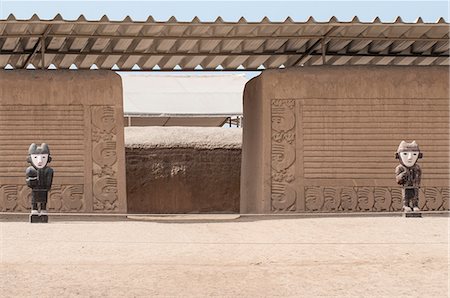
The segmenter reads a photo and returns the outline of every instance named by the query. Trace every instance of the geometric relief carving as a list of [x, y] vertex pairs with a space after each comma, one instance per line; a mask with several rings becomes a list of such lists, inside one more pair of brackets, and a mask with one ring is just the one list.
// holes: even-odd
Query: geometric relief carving
[[312, 187], [305, 187], [305, 202], [306, 210], [309, 211], [322, 211], [322, 209], [324, 205], [324, 198], [323, 187], [318, 186], [314, 186]]
[[333, 187], [313, 186], [305, 187], [305, 203], [306, 211], [330, 212], [345, 211], [357, 211], [358, 202], [364, 197], [360, 194], [358, 198], [358, 195], [356, 189], [351, 187]]
[[54, 211], [68, 212], [81, 211], [85, 211], [84, 190], [83, 185], [61, 185], [53, 187], [49, 195], [49, 210]]
[[374, 196], [374, 192], [373, 188], [369, 187], [362, 187], [357, 189], [357, 193], [358, 201], [357, 210], [362, 211], [371, 211], [374, 206], [375, 201]]
[[288, 211], [295, 211], [297, 193], [294, 186], [295, 180], [295, 162], [296, 158], [295, 149], [295, 127], [296, 123], [295, 114], [295, 100], [272, 100], [271, 105], [271, 195], [271, 209], [273, 212]]
[[17, 209], [18, 205], [18, 186], [16, 185], [2, 185], [4, 186], [0, 186], [0, 206], [2, 206], [1, 212], [2, 211], [13, 211]]
[[[56, 212], [79, 211], [85, 211], [84, 194], [84, 190], [83, 185], [52, 185], [52, 189], [49, 193], [48, 200], [48, 210]], [[1, 211], [20, 212], [28, 212], [31, 208], [31, 189], [25, 185], [0, 185], [0, 202], [2, 207]]]
[[19, 186], [18, 187], [18, 194], [16, 210], [20, 212], [25, 211], [31, 210], [31, 189], [26, 185], [21, 185]]
[[448, 210], [450, 209], [449, 200], [450, 192], [450, 188], [443, 188], [441, 189], [442, 199], [442, 206], [438, 209], [441, 210]]
[[[296, 153], [296, 126], [300, 124], [296, 122], [296, 105], [301, 103], [296, 100], [275, 99], [271, 101], [271, 212], [295, 212], [297, 197], [298, 182], [295, 177]], [[303, 188], [305, 211], [314, 212], [378, 212], [401, 211], [403, 204], [402, 187], [366, 186], [330, 186], [308, 185]], [[450, 188], [434, 186], [435, 187], [423, 187], [419, 189], [419, 206], [421, 210], [428, 211], [450, 210], [449, 204]]]
[[117, 191], [117, 182], [116, 178], [106, 177], [102, 177], [95, 180], [93, 187], [94, 203], [94, 210], [115, 210], [118, 208], [117, 203], [118, 198]]
[[91, 114], [92, 124], [92, 136], [93, 180], [93, 209], [97, 211], [112, 211], [118, 209], [117, 180], [116, 176], [117, 170], [116, 134], [116, 124], [115, 111], [113, 106], [92, 106]]
[[[305, 203], [306, 211], [315, 212], [357, 211], [401, 211], [402, 205], [402, 193], [401, 188], [397, 187], [339, 187], [307, 186], [304, 188], [305, 194]], [[449, 199], [450, 189], [439, 187], [427, 187], [419, 189], [419, 207], [425, 211], [430, 211], [449, 210]]]
[[392, 202], [390, 207], [390, 211], [401, 211], [403, 204], [403, 200], [402, 189], [399, 187], [395, 187], [397, 188], [391, 188], [390, 191]]
[[339, 210], [345, 211], [349, 211], [356, 210], [356, 207], [358, 203], [356, 191], [354, 188], [350, 187], [342, 187], [340, 193], [340, 205]]
[[374, 190], [374, 206], [373, 210], [376, 211], [389, 211], [392, 203], [392, 196], [390, 192], [387, 188], [379, 187], [375, 187]]
[[441, 210], [449, 210], [449, 194], [450, 188], [428, 187], [423, 187], [419, 193], [419, 205], [423, 211]]

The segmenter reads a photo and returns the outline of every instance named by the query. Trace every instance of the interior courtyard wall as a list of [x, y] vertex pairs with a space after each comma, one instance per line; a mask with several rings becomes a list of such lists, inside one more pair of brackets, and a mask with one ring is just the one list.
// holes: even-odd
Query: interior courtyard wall
[[0, 178], [0, 211], [27, 212], [30, 208], [30, 190], [25, 183], [25, 170], [28, 165], [26, 161], [29, 145], [34, 142], [39, 145], [44, 142], [49, 145], [53, 161], [49, 164], [54, 170], [54, 178], [48, 206], [50, 212], [102, 212], [121, 213], [126, 211], [125, 159], [124, 146], [122, 87], [120, 76], [111, 71], [77, 71], [5, 70], [0, 72]]
[[417, 141], [425, 157], [419, 161], [423, 171], [422, 186], [420, 190], [420, 206], [422, 210], [449, 210], [449, 68], [444, 66], [315, 66], [280, 70], [267, 70], [246, 84], [244, 95], [244, 123], [240, 213], [342, 212], [383, 211], [400, 211], [402, 206], [401, 189], [395, 182], [394, 171], [399, 162], [393, 157], [401, 140]]
[[188, 148], [138, 148], [131, 146], [126, 146], [127, 201], [128, 213], [174, 214], [179, 213], [239, 213], [240, 182], [241, 148], [227, 148], [201, 149], [192, 147]]

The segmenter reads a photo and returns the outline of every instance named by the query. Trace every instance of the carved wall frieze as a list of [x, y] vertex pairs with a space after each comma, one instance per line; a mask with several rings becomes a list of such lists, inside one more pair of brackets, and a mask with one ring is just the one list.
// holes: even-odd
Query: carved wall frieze
[[[113, 72], [96, 72], [84, 71], [57, 73], [45, 71], [37, 71], [32, 73], [0, 72], [0, 129], [2, 133], [2, 156], [6, 157], [0, 169], [0, 211], [30, 213], [31, 189], [25, 186], [27, 164], [25, 160], [30, 144], [47, 143], [51, 149], [52, 157], [51, 166], [54, 171], [52, 190], [48, 193], [47, 210], [51, 212], [101, 212], [112, 209], [112, 212], [127, 212], [126, 192], [125, 153], [123, 123], [123, 94], [121, 77]], [[102, 192], [111, 190], [103, 185], [102, 178], [115, 179], [118, 195], [110, 197], [104, 202], [105, 197]], [[119, 198], [117, 203], [115, 197]]]
[[450, 188], [430, 187], [422, 188], [419, 194], [419, 207], [423, 210], [427, 211], [438, 210], [449, 210], [449, 194]]
[[18, 193], [18, 186], [16, 185], [2, 185], [4, 186], [0, 186], [0, 206], [2, 207], [1, 211], [13, 211], [17, 209], [19, 204], [18, 199], [19, 194]]
[[[83, 185], [53, 185], [48, 198], [48, 211], [59, 212], [86, 211]], [[0, 193], [1, 211], [20, 212], [28, 212], [31, 207], [31, 190], [25, 185], [0, 185]]]
[[[313, 212], [327, 212], [350, 211], [362, 212], [365, 211], [401, 211], [402, 207], [402, 199], [401, 188], [397, 187], [335, 187], [313, 186], [305, 186], [306, 211]], [[425, 211], [440, 211], [449, 210], [449, 197], [450, 189], [439, 187], [425, 187], [420, 189], [419, 194], [419, 207]]]
[[[353, 187], [335, 186], [303, 186], [299, 185], [303, 178], [296, 173], [296, 167], [302, 167], [302, 156], [296, 156], [298, 148], [304, 141], [302, 133], [297, 140], [296, 131], [296, 126], [303, 125], [298, 118], [302, 117], [296, 109], [296, 105], [302, 105], [301, 101], [289, 99], [276, 99], [271, 101], [271, 212], [298, 212], [296, 206], [304, 201], [304, 210], [308, 212], [373, 212], [402, 211], [402, 192], [400, 187], [366, 186]], [[419, 206], [421, 210], [432, 211], [449, 210], [449, 188], [437, 187], [422, 187], [419, 192]], [[320, 173], [316, 168], [311, 168], [312, 161], [309, 161], [308, 170]], [[297, 189], [304, 189], [302, 194], [297, 193]]]
[[117, 180], [116, 176], [117, 170], [116, 133], [116, 120], [114, 107], [110, 106], [96, 106], [92, 108], [92, 124], [93, 170], [93, 209], [97, 211], [115, 211], [118, 207], [118, 199]]
[[295, 100], [273, 100], [271, 108], [272, 137], [271, 148], [271, 167], [272, 171], [271, 198], [271, 208], [273, 212], [286, 211], [295, 211], [297, 195], [294, 185], [295, 181], [295, 163], [296, 159], [295, 146], [295, 127], [296, 123], [295, 112]]
[[[448, 90], [448, 70], [438, 67], [413, 67], [393, 69], [388, 67], [314, 68], [303, 68], [265, 72], [245, 85], [243, 104], [246, 121], [243, 137], [242, 155], [241, 200], [240, 209], [241, 213], [345, 212], [383, 212], [400, 211], [402, 207], [402, 190], [396, 182], [394, 171], [397, 165], [394, 154], [401, 140], [418, 142], [425, 156], [421, 164], [423, 174], [418, 207], [423, 210], [448, 210], [450, 173], [449, 169], [448, 116], [449, 99]], [[417, 82], [422, 82], [418, 89]], [[408, 125], [412, 120], [415, 125]]]

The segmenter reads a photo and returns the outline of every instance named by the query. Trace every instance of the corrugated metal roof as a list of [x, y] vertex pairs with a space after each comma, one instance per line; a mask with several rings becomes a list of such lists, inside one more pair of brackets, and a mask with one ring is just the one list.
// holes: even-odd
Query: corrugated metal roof
[[197, 17], [189, 22], [179, 22], [173, 17], [163, 23], [150, 17], [145, 21], [134, 21], [128, 17], [121, 21], [111, 21], [105, 16], [97, 21], [87, 21], [83, 15], [76, 20], [64, 20], [59, 14], [53, 20], [42, 20], [36, 15], [27, 20], [18, 20], [11, 14], [6, 20], [0, 20], [0, 68], [16, 68], [39, 67], [65, 69], [71, 68], [86, 69], [94, 68], [120, 70], [252, 70], [309, 65], [449, 65], [449, 24], [442, 18], [435, 23], [425, 23], [419, 18], [415, 23], [406, 23], [399, 17], [392, 23], [381, 22], [378, 17], [371, 22], [361, 22], [355, 17], [351, 22], [341, 22], [334, 17], [326, 22], [316, 22], [312, 17], [304, 22], [295, 22], [289, 18], [282, 22], [271, 22], [267, 17], [259, 22], [248, 22], [243, 18], [236, 22], [226, 22], [219, 18], [213, 22], [201, 22]]

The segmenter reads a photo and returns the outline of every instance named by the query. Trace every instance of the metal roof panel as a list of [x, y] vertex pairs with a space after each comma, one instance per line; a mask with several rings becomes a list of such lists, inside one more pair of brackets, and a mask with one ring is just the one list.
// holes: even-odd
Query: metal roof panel
[[173, 70], [174, 67], [191, 70], [201, 65], [203, 69], [211, 70], [221, 67], [225, 70], [236, 70], [236, 68], [247, 70], [257, 70], [262, 64], [266, 68], [277, 68], [287, 66], [332, 64], [341, 65], [361, 64], [420, 65], [449, 65], [449, 44], [448, 39], [449, 25], [442, 17], [434, 23], [424, 23], [420, 17], [414, 22], [405, 22], [399, 17], [391, 22], [383, 22], [377, 17], [371, 22], [361, 22], [356, 16], [350, 21], [339, 21], [335, 16], [324, 22], [319, 22], [310, 17], [307, 21], [297, 22], [289, 18], [281, 22], [272, 22], [266, 16], [259, 22], [249, 22], [244, 17], [234, 22], [225, 21], [219, 17], [215, 21], [203, 22], [197, 17], [188, 22], [180, 22], [174, 16], [165, 21], [157, 21], [151, 16], [144, 21], [135, 21], [128, 16], [119, 21], [111, 20], [105, 16], [98, 20], [87, 20], [82, 14], [75, 20], [64, 19], [58, 14], [52, 19], [41, 19], [36, 14], [26, 20], [18, 20], [13, 14], [4, 19], [0, 19], [0, 68], [10, 64], [15, 68], [25, 68], [30, 64], [41, 66], [44, 58], [46, 67], [52, 64], [59, 68], [68, 68], [73, 64], [82, 69], [90, 69], [94, 64], [101, 69], [110, 69], [117, 66], [121, 70], [151, 70], [158, 64], [162, 70]]

